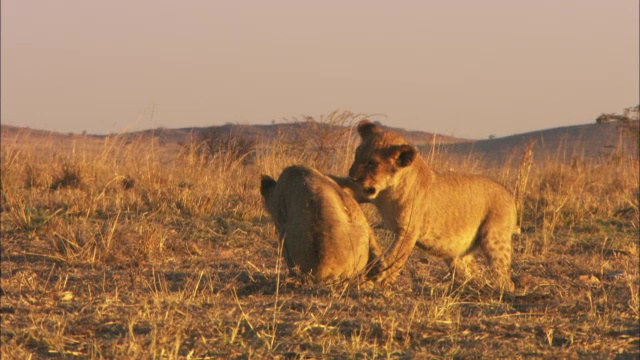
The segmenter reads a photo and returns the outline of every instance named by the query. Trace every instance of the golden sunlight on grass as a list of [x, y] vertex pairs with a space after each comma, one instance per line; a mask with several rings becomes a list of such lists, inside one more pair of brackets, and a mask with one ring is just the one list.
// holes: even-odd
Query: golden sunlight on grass
[[[261, 173], [277, 176], [286, 165], [306, 164], [337, 175], [346, 175], [357, 142], [350, 126], [363, 116], [336, 112], [318, 121], [303, 118], [300, 133], [282, 133], [244, 148], [230, 141], [223, 147], [211, 147], [206, 138], [197, 138], [177, 148], [146, 139], [132, 140], [122, 135], [99, 138], [84, 136], [59, 137], [19, 133], [1, 140], [1, 222], [2, 226], [1, 297], [1, 354], [3, 359], [41, 358], [51, 356], [90, 358], [427, 358], [432, 357], [637, 358], [639, 340], [638, 199], [638, 155], [632, 152], [596, 157], [567, 157], [558, 152], [539, 160], [536, 144], [522, 144], [498, 167], [489, 166], [473, 154], [447, 152], [434, 143], [425, 145], [422, 155], [436, 170], [489, 174], [517, 193], [521, 234], [515, 237], [513, 275], [519, 294], [503, 298], [473, 284], [451, 287], [444, 263], [416, 249], [394, 285], [312, 284], [290, 276], [280, 259], [276, 233], [266, 213], [258, 190]], [[380, 228], [375, 212], [368, 205], [364, 208], [382, 244], [389, 242], [389, 234]]]

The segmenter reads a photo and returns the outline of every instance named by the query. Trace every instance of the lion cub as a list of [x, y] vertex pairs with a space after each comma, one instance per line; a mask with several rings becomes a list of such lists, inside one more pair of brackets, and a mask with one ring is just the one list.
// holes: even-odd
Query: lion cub
[[368, 263], [377, 260], [381, 252], [370, 227], [360, 207], [352, 196], [348, 195], [336, 182], [316, 170], [303, 166], [291, 166], [284, 169], [277, 181], [266, 175], [262, 176], [260, 191], [264, 199], [265, 206], [272, 218], [279, 234], [280, 240], [284, 242], [283, 253], [290, 269], [298, 268], [303, 274], [309, 274], [319, 280], [340, 279], [363, 273]]
[[405, 263], [415, 245], [432, 254], [445, 259], [452, 271], [462, 270], [462, 275], [468, 275], [466, 265], [472, 254], [478, 250], [486, 257], [497, 279], [497, 285], [503, 290], [513, 290], [514, 286], [510, 276], [512, 248], [512, 235], [516, 230], [516, 208], [512, 194], [501, 185], [485, 177], [473, 175], [442, 173], [432, 170], [418, 154], [417, 149], [400, 136], [390, 131], [384, 131], [375, 124], [363, 119], [358, 125], [358, 132], [361, 138], [349, 175], [356, 186], [356, 195], [361, 202], [370, 202], [374, 204], [384, 222], [396, 235], [389, 253], [384, 258], [390, 265], [379, 274], [377, 281], [394, 279]]

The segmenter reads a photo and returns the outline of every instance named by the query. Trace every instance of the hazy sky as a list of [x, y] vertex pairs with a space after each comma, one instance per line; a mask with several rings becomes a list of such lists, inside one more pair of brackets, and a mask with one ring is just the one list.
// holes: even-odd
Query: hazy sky
[[121, 0], [99, 1], [73, 0], [4, 0], [1, 5], [1, 117], [2, 123], [68, 132], [106, 133], [160, 127], [208, 126], [228, 122], [245, 124], [268, 123], [305, 114], [316, 116], [338, 109], [387, 116], [374, 118], [390, 125], [473, 138], [508, 135], [537, 129], [592, 122], [602, 112], [619, 112], [639, 102], [639, 0], [584, 0], [332, 1], [210, 1]]

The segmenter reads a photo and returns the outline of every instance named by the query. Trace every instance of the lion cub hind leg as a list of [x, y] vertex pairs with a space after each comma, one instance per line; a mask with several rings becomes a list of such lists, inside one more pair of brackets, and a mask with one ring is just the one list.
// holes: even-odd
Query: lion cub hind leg
[[448, 266], [450, 271], [452, 282], [457, 283], [463, 284], [473, 280], [474, 276], [476, 273], [475, 260], [472, 254], [467, 254], [460, 257], [449, 257], [444, 259]]
[[512, 244], [511, 236], [513, 231], [510, 227], [508, 231], [489, 230], [483, 237], [480, 242], [480, 249], [486, 258], [491, 270], [492, 279], [491, 283], [496, 283], [501, 291], [506, 291], [511, 292], [515, 290], [515, 286], [511, 278]]

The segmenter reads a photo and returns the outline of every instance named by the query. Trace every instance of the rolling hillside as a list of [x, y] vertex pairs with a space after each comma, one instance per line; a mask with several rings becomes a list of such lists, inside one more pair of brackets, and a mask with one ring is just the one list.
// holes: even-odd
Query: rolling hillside
[[[470, 140], [434, 134], [422, 131], [412, 131], [390, 127], [386, 128], [397, 132], [419, 147], [424, 154], [429, 153], [435, 144], [438, 151], [455, 154], [473, 154], [481, 156], [487, 163], [500, 163], [514, 152], [518, 152], [530, 142], [534, 141], [534, 155], [537, 160], [543, 160], [549, 156], [561, 155], [568, 159], [577, 156], [595, 157], [608, 156], [618, 151], [637, 152], [638, 121], [634, 121], [623, 129], [618, 122], [599, 124], [594, 123], [590, 124], [553, 128], [499, 138], [482, 140]], [[279, 134], [296, 134], [302, 138], [312, 130], [307, 122], [265, 125], [240, 125], [228, 124], [220, 126], [172, 129], [162, 128], [111, 135], [62, 134], [54, 132], [24, 128], [3, 124], [1, 128], [2, 143], [31, 139], [36, 146], [45, 141], [54, 143], [63, 148], [73, 146], [74, 140], [85, 139], [93, 139], [97, 142], [112, 137], [116, 137], [127, 142], [155, 139], [157, 143], [166, 150], [173, 152], [192, 139], [204, 139], [212, 133], [243, 138], [257, 145], [278, 138]], [[344, 127], [334, 131], [347, 131]]]
[[607, 157], [617, 152], [631, 153], [638, 152], [637, 136], [638, 132], [638, 121], [633, 121], [625, 129], [619, 122], [599, 123], [561, 127], [531, 132], [493, 139], [470, 141], [453, 144], [446, 144], [441, 146], [441, 150], [456, 153], [467, 154], [471, 152], [480, 155], [488, 162], [492, 163], [501, 162], [513, 152], [518, 152], [530, 142], [534, 142], [534, 154], [536, 161], [544, 160], [551, 156], [560, 156], [568, 161], [575, 157], [585, 157], [590, 158]]

